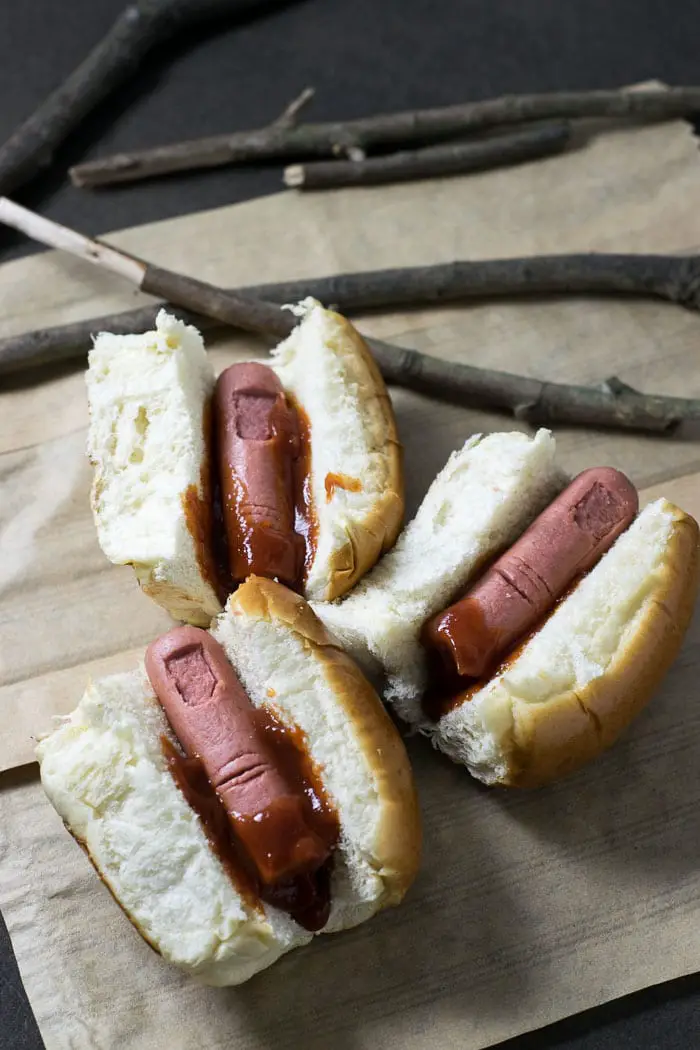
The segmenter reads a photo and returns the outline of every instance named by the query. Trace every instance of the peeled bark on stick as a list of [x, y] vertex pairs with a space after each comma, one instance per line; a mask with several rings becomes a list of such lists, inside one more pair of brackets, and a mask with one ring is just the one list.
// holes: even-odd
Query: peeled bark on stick
[[[700, 400], [642, 394], [613, 376], [596, 388], [540, 381], [532, 378], [443, 360], [369, 337], [368, 344], [387, 382], [446, 400], [508, 410], [517, 418], [532, 423], [564, 423], [669, 433], [685, 420], [700, 420]], [[51, 247], [65, 250], [129, 280], [142, 290], [165, 296], [171, 301], [237, 328], [282, 337], [289, 334], [298, 321], [294, 314], [272, 303], [239, 295], [155, 266], [40, 217], [5, 198], [0, 198], [0, 220]]]
[[[458, 261], [430, 266], [361, 272], [244, 287], [233, 290], [239, 295], [281, 304], [311, 296], [346, 313], [372, 309], [418, 306], [524, 295], [618, 294], [662, 298], [691, 309], [700, 309], [700, 256], [605, 254], [592, 253], [486, 260]], [[0, 372], [10, 372], [85, 356], [94, 334], [104, 331], [126, 334], [151, 329], [161, 303], [103, 316], [23, 333], [0, 340]], [[220, 325], [220, 320], [176, 307], [174, 312], [187, 322], [207, 331]]]

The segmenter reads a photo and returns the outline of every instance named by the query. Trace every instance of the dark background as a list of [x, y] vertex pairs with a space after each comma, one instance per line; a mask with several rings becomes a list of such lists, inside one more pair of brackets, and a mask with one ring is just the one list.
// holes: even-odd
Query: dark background
[[[281, 168], [213, 171], [92, 192], [72, 189], [64, 173], [72, 163], [119, 150], [151, 146], [179, 139], [266, 125], [308, 84], [317, 89], [307, 120], [350, 118], [387, 110], [452, 103], [512, 92], [609, 87], [655, 78], [678, 84], [700, 82], [699, 0], [342, 0], [307, 0], [240, 27], [193, 30], [153, 55], [114, 100], [101, 107], [57, 154], [53, 168], [17, 195], [17, 200], [90, 234], [270, 194], [281, 188]], [[120, 0], [25, 0], [21, 3], [2, 0], [0, 7], [0, 142], [5, 138], [86, 54], [124, 5]], [[628, 997], [500, 1046], [499, 1050], [690, 1050], [700, 1045], [700, 976], [693, 976]], [[42, 1045], [22, 988], [4, 927], [0, 923], [0, 1049], [39, 1050]], [[29, 243], [4, 230], [0, 235], [0, 261], [37, 249]]]

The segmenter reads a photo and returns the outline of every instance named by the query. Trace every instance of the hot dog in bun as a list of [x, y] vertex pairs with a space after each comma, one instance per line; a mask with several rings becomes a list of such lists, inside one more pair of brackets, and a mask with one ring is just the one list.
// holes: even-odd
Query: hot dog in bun
[[49, 798], [133, 924], [160, 954], [207, 984], [238, 984], [318, 933], [337, 931], [363, 922], [381, 908], [398, 903], [415, 876], [420, 850], [419, 816], [410, 768], [401, 740], [370, 685], [349, 658], [333, 644], [303, 599], [275, 582], [251, 576], [231, 597], [210, 633], [190, 626], [176, 627], [148, 647], [144, 669], [91, 683], [75, 711], [37, 747], [42, 781]]
[[87, 382], [90, 417], [88, 451], [95, 468], [91, 500], [100, 543], [111, 562], [132, 565], [143, 589], [177, 619], [206, 627], [234, 588], [251, 573], [276, 579], [310, 598], [329, 601], [347, 592], [394, 542], [403, 517], [403, 483], [400, 451], [391, 404], [382, 379], [366, 345], [349, 322], [310, 299], [294, 309], [303, 317], [293, 333], [273, 351], [270, 366], [257, 362], [234, 364], [216, 380], [199, 333], [161, 310], [154, 331], [128, 337], [100, 333], [90, 354]]
[[662, 498], [639, 512], [637, 492], [628, 478], [612, 468], [588, 469], [567, 485], [554, 465], [554, 441], [542, 430], [533, 439], [521, 434], [497, 434], [473, 439], [449, 461], [395, 547], [353, 593], [340, 602], [316, 606], [326, 625], [369, 670], [385, 676], [385, 696], [405, 719], [431, 737], [434, 744], [486, 783], [534, 787], [573, 771], [612, 744], [649, 699], [676, 656], [693, 611], [698, 579], [698, 526], [692, 518]]

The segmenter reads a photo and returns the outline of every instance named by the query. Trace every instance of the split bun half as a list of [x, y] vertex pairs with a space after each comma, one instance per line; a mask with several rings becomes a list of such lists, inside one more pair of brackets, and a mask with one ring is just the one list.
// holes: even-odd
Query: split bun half
[[[90, 418], [87, 450], [95, 468], [91, 503], [101, 548], [113, 563], [132, 565], [143, 590], [175, 618], [205, 628], [223, 606], [210, 547], [212, 513], [208, 432], [215, 376], [199, 332], [161, 310], [153, 331], [138, 335], [99, 334], [89, 356], [87, 383]], [[272, 354], [270, 362], [284, 388], [309, 421], [311, 455], [308, 482], [316, 524], [316, 545], [303, 587], [305, 597], [329, 601], [346, 593], [394, 542], [402, 523], [404, 506], [402, 460], [391, 403], [380, 374], [367, 347], [349, 321], [309, 299], [295, 308], [302, 320]]]
[[[143, 668], [90, 683], [78, 706], [37, 748], [44, 790], [74, 837], [82, 844], [106, 885], [141, 934], [162, 956], [205, 983], [217, 985], [238, 984], [314, 936], [277, 908], [251, 900], [239, 891], [209, 843], [201, 820], [185, 799], [168, 768], [162, 739], [175, 743], [169, 724], [144, 672]], [[363, 922], [380, 909], [399, 902], [416, 874], [420, 851], [419, 815], [411, 771], [401, 739], [374, 692], [352, 661], [334, 645], [304, 600], [276, 583], [252, 576], [234, 594], [212, 628], [254, 705], [270, 707], [278, 721], [299, 734], [338, 817], [341, 832], [332, 870], [330, 919], [322, 932], [336, 932]]]
[[553, 436], [545, 430], [532, 437], [512, 433], [473, 438], [452, 455], [394, 548], [345, 600], [315, 607], [327, 627], [380, 684], [385, 698], [408, 723], [428, 736], [436, 746], [486, 784], [536, 787], [573, 771], [611, 745], [649, 700], [677, 654], [692, 615], [698, 587], [698, 527], [695, 520], [663, 498], [645, 508], [597, 564], [494, 675], [452, 698], [439, 719], [430, 718], [424, 696], [436, 686], [420, 636], [425, 623], [455, 600], [494, 558], [514, 541], [567, 482], [555, 463]]

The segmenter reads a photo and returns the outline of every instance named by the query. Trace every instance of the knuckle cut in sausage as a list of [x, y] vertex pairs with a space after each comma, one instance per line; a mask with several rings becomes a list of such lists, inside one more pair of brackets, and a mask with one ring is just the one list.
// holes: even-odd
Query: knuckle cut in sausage
[[187, 626], [175, 628], [149, 645], [145, 658], [146, 672], [175, 734], [187, 755], [198, 757], [227, 814], [234, 834], [265, 884], [272, 884], [317, 870], [327, 858], [330, 851], [305, 820], [303, 799], [292, 790], [275, 764], [275, 756], [257, 722], [256, 711], [219, 643], [204, 630]]
[[512, 547], [506, 551], [461, 599], [428, 622], [423, 631], [423, 644], [439, 654], [449, 672], [462, 677], [478, 678], [493, 669], [498, 659], [507, 653], [516, 641], [537, 625], [577, 578], [591, 569], [633, 520], [638, 510], [637, 491], [624, 474], [612, 468], [593, 468], [583, 472], [546, 508]]
[[275, 578], [292, 587], [297, 581], [304, 555], [303, 538], [295, 532], [295, 503], [293, 465], [300, 452], [299, 424], [294, 408], [289, 404], [279, 379], [271, 369], [257, 362], [247, 362], [230, 366], [219, 376], [214, 393], [214, 411], [224, 523], [228, 547], [229, 568], [234, 581], [239, 582], [252, 574]]

